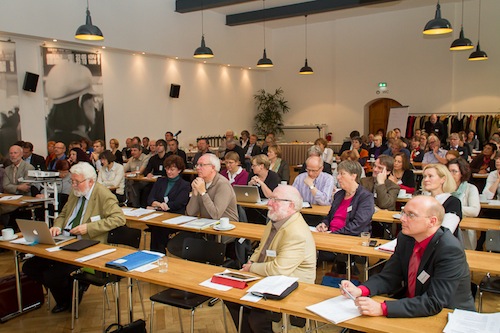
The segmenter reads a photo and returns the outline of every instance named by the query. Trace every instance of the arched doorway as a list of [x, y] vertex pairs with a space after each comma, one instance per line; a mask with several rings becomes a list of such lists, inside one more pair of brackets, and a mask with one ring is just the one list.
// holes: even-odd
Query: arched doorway
[[378, 129], [382, 128], [384, 131], [384, 133], [387, 133], [387, 127], [390, 110], [393, 107], [400, 107], [403, 105], [398, 102], [392, 99], [386, 98], [383, 98], [372, 101], [368, 106], [369, 120], [369, 133], [375, 133]]

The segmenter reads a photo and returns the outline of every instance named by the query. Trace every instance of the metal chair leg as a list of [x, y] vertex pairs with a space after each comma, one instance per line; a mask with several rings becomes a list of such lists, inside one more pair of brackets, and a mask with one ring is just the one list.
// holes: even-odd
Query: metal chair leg
[[109, 301], [107, 298], [107, 285], [104, 285], [103, 288], [103, 292], [102, 309], [102, 329], [104, 332], [105, 326], [105, 321], [106, 315], [105, 313], [106, 309], [105, 304], [106, 306], [106, 300], [108, 303], [108, 308], [109, 306]]
[[221, 301], [223, 317], [224, 323], [225, 333], [228, 333], [227, 322], [226, 316], [225, 305], [223, 301]]
[[150, 333], [153, 333], [154, 315], [154, 303], [156, 302], [152, 301], [151, 302], [151, 306], [150, 323]]
[[240, 306], [239, 316], [238, 325], [238, 333], [241, 333], [242, 326], [243, 312], [244, 307], [242, 306]]
[[194, 333], [194, 317], [195, 309], [192, 309], [191, 312], [191, 320], [190, 318], [191, 323], [189, 324], [191, 324], [190, 329], [190, 333]]
[[478, 312], [481, 313], [482, 311], [482, 299], [483, 293], [481, 289], [479, 292], [478, 310]]
[[180, 308], [176, 308], [178, 309], [179, 320], [180, 324], [181, 332], [182, 333], [184, 332], [183, 327], [182, 321], [181, 312]]
[[75, 291], [78, 287], [78, 280], [74, 279], [76, 280], [73, 280], [72, 300], [72, 304], [71, 321], [71, 330], [75, 329], [74, 328], [75, 318], [76, 315], [77, 317], [77, 313], [75, 313], [75, 309], [77, 312], [76, 306], [78, 303], [78, 301], [75, 302], [75, 296], [78, 297], [75, 295]]
[[146, 318], [145, 308], [144, 305], [142, 291], [140, 286], [140, 282], [139, 280], [135, 280], [136, 282], [139, 295], [141, 304], [141, 308], [142, 308], [144, 318]]

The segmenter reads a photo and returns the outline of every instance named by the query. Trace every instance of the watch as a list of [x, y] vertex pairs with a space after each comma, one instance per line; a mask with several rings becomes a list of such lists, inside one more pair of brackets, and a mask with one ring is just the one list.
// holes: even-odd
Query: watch
[[315, 185], [313, 184], [308, 187], [312, 190], [315, 188]]
[[206, 191], [202, 193], [199, 195], [204, 196], [206, 194]]

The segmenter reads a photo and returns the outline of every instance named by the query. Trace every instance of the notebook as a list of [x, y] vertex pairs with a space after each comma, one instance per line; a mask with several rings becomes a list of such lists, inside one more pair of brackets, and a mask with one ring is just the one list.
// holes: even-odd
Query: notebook
[[147, 251], [138, 251], [133, 253], [132, 253], [123, 257], [112, 261], [105, 264], [106, 267], [112, 268], [124, 271], [130, 271], [134, 269], [156, 261], [163, 255], [159, 253], [157, 254]]
[[63, 250], [72, 251], [79, 251], [97, 244], [101, 242], [97, 240], [85, 239], [81, 239], [77, 241], [67, 245], [59, 247]]
[[75, 236], [65, 236], [61, 235], [53, 237], [52, 236], [46, 223], [45, 222], [28, 220], [21, 219], [17, 219], [16, 221], [23, 236], [25, 241], [24, 243], [20, 242], [17, 243], [29, 245], [33, 243], [36, 243], [52, 245], [57, 245], [75, 238]]
[[233, 188], [236, 195], [237, 202], [253, 203], [266, 204], [266, 201], [261, 200], [259, 192], [257, 186], [245, 185], [234, 185]]

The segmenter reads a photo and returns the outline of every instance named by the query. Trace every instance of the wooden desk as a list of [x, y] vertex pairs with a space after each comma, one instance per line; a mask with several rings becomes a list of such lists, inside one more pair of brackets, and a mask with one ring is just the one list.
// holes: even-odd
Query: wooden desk
[[[500, 230], [500, 220], [496, 219], [484, 218], [478, 218], [464, 217], [460, 223], [460, 228], [463, 229], [482, 231], [491, 230]], [[393, 218], [393, 215], [399, 213], [399, 212], [394, 211], [380, 210], [374, 214], [372, 218], [374, 221], [386, 223], [400, 223], [400, 220]]]
[[[47, 199], [38, 199], [34, 197], [30, 196], [22, 196], [22, 197], [16, 200], [0, 200], [0, 204], [3, 205], [10, 205], [18, 207], [23, 207], [30, 206], [30, 205], [43, 203]], [[16, 194], [7, 194], [3, 193], [5, 194], [0, 194], [0, 198], [7, 196], [13, 196]], [[39, 200], [39, 201], [32, 203], [34, 202], [26, 202], [26, 200]]]
[[[324, 216], [328, 215], [329, 209], [330, 211], [331, 206], [310, 205], [313, 207], [309, 208], [305, 208], [301, 209], [301, 213], [307, 215], [315, 215]], [[267, 203], [266, 205], [262, 204], [253, 203], [237, 202], [237, 204], [243, 207], [248, 208], [267, 210], [268, 208]]]

